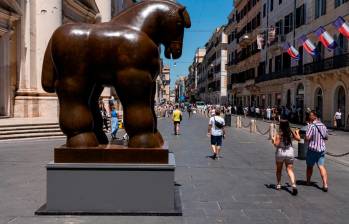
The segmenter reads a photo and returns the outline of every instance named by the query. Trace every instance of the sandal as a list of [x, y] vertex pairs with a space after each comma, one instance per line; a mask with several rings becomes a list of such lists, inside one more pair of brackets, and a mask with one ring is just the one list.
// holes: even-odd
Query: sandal
[[297, 185], [292, 185], [292, 195], [295, 196], [298, 194], [298, 190], [296, 186]]
[[276, 190], [281, 190], [281, 184], [277, 184], [276, 186]]

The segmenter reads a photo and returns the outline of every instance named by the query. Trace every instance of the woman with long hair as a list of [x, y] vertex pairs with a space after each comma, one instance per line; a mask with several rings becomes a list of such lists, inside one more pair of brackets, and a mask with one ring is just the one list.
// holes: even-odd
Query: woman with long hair
[[294, 172], [293, 168], [294, 156], [294, 149], [292, 145], [292, 138], [300, 142], [299, 130], [293, 131], [291, 129], [288, 120], [280, 120], [279, 130], [277, 134], [272, 138], [272, 142], [276, 148], [275, 158], [276, 160], [276, 174], [277, 182], [276, 189], [279, 190], [281, 189], [281, 175], [284, 162], [285, 164], [287, 173], [290, 179], [291, 184], [292, 188], [292, 194], [297, 196], [298, 191], [296, 185]]

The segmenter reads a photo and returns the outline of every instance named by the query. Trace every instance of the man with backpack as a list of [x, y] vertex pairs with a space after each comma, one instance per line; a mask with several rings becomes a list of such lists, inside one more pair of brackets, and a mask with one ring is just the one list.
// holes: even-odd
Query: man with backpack
[[218, 159], [221, 149], [222, 144], [222, 140], [225, 135], [225, 128], [224, 130], [225, 123], [224, 119], [220, 116], [220, 109], [216, 108], [215, 111], [215, 116], [212, 116], [209, 121], [208, 130], [208, 134], [211, 138], [211, 147], [213, 154], [213, 155], [209, 157], [213, 159]]

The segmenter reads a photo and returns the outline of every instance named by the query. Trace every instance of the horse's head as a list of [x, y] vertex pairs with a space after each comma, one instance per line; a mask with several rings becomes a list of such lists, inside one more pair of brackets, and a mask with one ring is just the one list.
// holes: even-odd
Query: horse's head
[[184, 32], [184, 28], [190, 28], [191, 24], [190, 18], [187, 11], [184, 6], [180, 6], [177, 8], [166, 16], [165, 16], [161, 22], [162, 26], [161, 33], [161, 41], [165, 47], [165, 57], [169, 59], [176, 59], [180, 57], [182, 53], [182, 49]]

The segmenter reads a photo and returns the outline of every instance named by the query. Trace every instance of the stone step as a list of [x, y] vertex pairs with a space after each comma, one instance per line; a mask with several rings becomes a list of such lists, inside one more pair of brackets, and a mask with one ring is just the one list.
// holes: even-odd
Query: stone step
[[0, 128], [4, 128], [19, 127], [34, 127], [43, 126], [47, 126], [60, 125], [57, 122], [55, 123], [29, 123], [13, 124], [0, 124]]
[[61, 132], [60, 128], [58, 127], [54, 127], [52, 128], [48, 128], [30, 129], [20, 129], [2, 130], [0, 128], [0, 136], [5, 135], [9, 135], [14, 134], [12, 135], [20, 134], [24, 134], [41, 133], [46, 133], [57, 132]]
[[9, 131], [22, 130], [32, 130], [49, 129], [59, 129], [59, 125], [57, 124], [43, 124], [41, 125], [25, 125], [7, 126], [0, 126], [0, 133], [3, 132]]
[[16, 134], [0, 135], [0, 140], [16, 139], [31, 138], [41, 138], [56, 137], [60, 137], [65, 135], [60, 131], [55, 131], [57, 132], [53, 132], [37, 133], [28, 133]]

